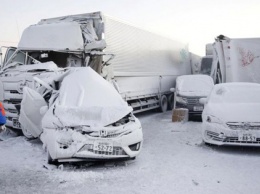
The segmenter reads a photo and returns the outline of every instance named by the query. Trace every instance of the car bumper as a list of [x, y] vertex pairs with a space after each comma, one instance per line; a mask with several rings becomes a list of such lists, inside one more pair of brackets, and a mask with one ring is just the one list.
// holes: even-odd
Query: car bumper
[[[233, 130], [229, 128], [225, 125], [224, 124], [210, 123], [203, 123], [202, 129], [202, 133], [203, 141], [207, 143], [218, 145], [247, 146], [260, 146], [260, 131], [258, 130]], [[246, 135], [253, 136], [255, 140], [241, 140], [242, 135]]]
[[[46, 129], [41, 137], [42, 140], [46, 146], [49, 153], [52, 159], [61, 162], [72, 161], [97, 160], [122, 159], [128, 159], [135, 158], [140, 152], [142, 146], [143, 138], [142, 130], [141, 126], [132, 131], [131, 133], [124, 135], [118, 136], [114, 138], [108, 138], [94, 137], [87, 135], [83, 135], [82, 133], [72, 130], [68, 131], [60, 130]], [[97, 151], [94, 147], [95, 142], [107, 143], [113, 147], [111, 151]], [[63, 144], [59, 143], [63, 141]]]
[[182, 104], [177, 102], [176, 104], [176, 108], [185, 108], [189, 110], [189, 114], [196, 115], [201, 115], [203, 110], [203, 106], [200, 104], [194, 104], [196, 105], [190, 104]]

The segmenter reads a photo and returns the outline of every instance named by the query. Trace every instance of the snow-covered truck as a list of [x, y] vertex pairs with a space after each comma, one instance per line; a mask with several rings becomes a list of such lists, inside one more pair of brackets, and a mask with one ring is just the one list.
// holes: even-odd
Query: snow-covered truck
[[260, 65], [259, 67], [260, 61], [260, 38], [229, 38], [220, 34], [215, 40], [213, 44], [213, 60], [211, 72], [211, 75], [216, 83], [235, 82], [251, 82], [260, 83]]
[[[67, 16], [41, 20], [40, 22], [25, 29], [19, 42], [17, 48], [8, 48], [1, 68], [0, 77], [0, 100], [3, 101], [7, 117], [7, 126], [18, 129], [22, 128], [25, 135], [31, 136], [18, 122], [19, 105], [22, 99], [23, 87], [26, 86], [33, 87], [33, 77], [37, 76], [44, 80], [53, 75], [61, 73], [67, 68], [90, 66], [98, 73], [113, 84], [117, 89], [122, 97], [133, 107], [134, 113], [157, 108], [161, 108], [162, 112], [166, 110], [169, 103], [172, 107], [173, 97], [169, 89], [175, 85], [175, 80], [177, 76], [191, 73], [190, 56], [186, 45], [141, 29], [105, 15], [100, 12]], [[43, 63], [53, 61], [59, 68], [59, 70], [55, 70], [50, 66]]]

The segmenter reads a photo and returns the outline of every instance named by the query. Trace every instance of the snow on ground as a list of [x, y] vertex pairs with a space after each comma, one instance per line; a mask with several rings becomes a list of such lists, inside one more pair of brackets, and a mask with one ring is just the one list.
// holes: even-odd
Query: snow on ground
[[140, 119], [142, 123], [144, 135], [144, 143], [142, 151], [136, 160], [124, 162], [113, 162], [93, 164], [94, 163], [77, 164], [64, 164], [57, 166], [46, 164], [47, 154], [43, 149], [40, 140], [27, 141], [23, 136], [16, 137], [12, 137], [0, 142], [0, 193], [92, 193], [96, 194], [109, 193], [115, 194], [120, 193], [168, 194], [173, 193], [201, 194], [220, 193], [224, 194], [241, 193], [246, 193], [255, 194], [260, 192], [260, 186], [257, 182], [260, 173], [259, 148], [227, 147], [207, 146], [202, 143], [201, 136], [201, 122], [171, 123], [171, 112], [165, 113], [146, 113], [137, 115]]

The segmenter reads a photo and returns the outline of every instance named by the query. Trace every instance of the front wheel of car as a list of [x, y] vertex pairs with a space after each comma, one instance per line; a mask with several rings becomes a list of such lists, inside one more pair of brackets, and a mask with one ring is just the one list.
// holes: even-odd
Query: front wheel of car
[[35, 139], [35, 137], [29, 132], [30, 131], [25, 128], [26, 127], [21, 126], [22, 132], [25, 137], [30, 140], [33, 139]]

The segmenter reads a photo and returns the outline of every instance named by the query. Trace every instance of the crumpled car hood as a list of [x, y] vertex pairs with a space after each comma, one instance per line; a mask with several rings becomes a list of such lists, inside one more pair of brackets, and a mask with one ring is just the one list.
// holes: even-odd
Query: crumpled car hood
[[74, 68], [70, 74], [63, 79], [61, 87], [59, 91], [59, 95], [54, 104], [50, 108], [45, 115], [42, 121], [43, 128], [53, 128], [69, 126], [81, 126], [81, 125], [93, 127], [106, 126], [115, 122], [119, 120], [128, 114], [133, 110], [122, 98], [116, 90], [110, 83], [105, 80], [93, 70], [90, 67]]

